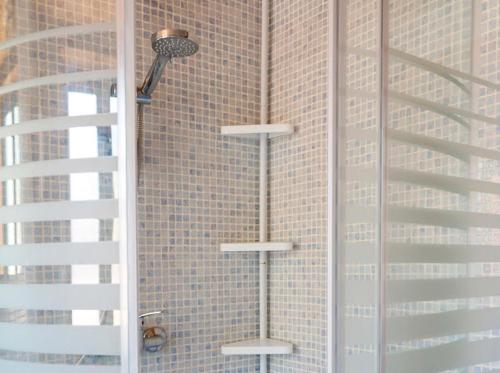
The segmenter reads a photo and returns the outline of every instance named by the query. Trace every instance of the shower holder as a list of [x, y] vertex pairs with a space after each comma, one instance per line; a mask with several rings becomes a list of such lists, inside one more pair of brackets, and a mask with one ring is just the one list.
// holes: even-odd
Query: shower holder
[[158, 326], [145, 327], [145, 318], [153, 316], [158, 316], [166, 313], [166, 310], [157, 310], [155, 311], [147, 312], [140, 315], [137, 317], [141, 320], [142, 332], [143, 348], [146, 352], [153, 353], [161, 351], [165, 346], [167, 342], [167, 334], [166, 330], [162, 327]]

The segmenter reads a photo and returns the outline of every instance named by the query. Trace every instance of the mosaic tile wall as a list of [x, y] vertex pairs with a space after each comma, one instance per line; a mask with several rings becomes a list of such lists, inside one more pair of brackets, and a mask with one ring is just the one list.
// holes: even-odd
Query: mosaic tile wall
[[241, 253], [223, 254], [219, 251], [219, 243], [254, 241], [258, 239], [258, 146], [255, 140], [226, 139], [219, 135], [221, 125], [257, 123], [259, 117], [260, 41], [260, 1], [225, 1], [221, 0], [160, 2], [145, 0], [136, 2], [137, 84], [141, 83], [154, 57], [150, 44], [150, 34], [166, 27], [185, 28], [200, 45], [199, 53], [188, 58], [174, 61], [166, 67], [162, 80], [155, 91], [152, 105], [145, 108], [145, 150], [138, 194], [139, 236], [139, 312], [166, 309], [162, 317], [146, 321], [166, 326], [169, 344], [162, 353], [142, 356], [142, 372], [200, 372], [213, 373], [258, 372], [257, 356], [239, 357], [223, 357], [220, 352], [220, 344], [258, 336], [258, 255]]
[[326, 371], [326, 276], [327, 166], [327, 39], [328, 35], [327, 0], [304, 1], [298, 0], [287, 1], [277, 0], [271, 2], [270, 111], [270, 123], [292, 123], [296, 132], [291, 136], [270, 140], [269, 183], [270, 240], [292, 240], [295, 244], [293, 252], [270, 254], [270, 266], [269, 313], [271, 337], [294, 343], [295, 348], [293, 355], [271, 356], [269, 365], [272, 373], [290, 372], [319, 373]]

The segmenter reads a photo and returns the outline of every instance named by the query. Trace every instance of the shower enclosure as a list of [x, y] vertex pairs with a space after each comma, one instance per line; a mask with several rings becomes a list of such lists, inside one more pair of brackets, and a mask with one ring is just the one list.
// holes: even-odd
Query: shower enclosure
[[[357, 373], [500, 372], [500, 0], [469, 0], [0, 0], [0, 373], [283, 373]], [[141, 347], [145, 329], [164, 330], [165, 347], [158, 351], [155, 337], [149, 352]]]
[[336, 363], [339, 372], [497, 372], [500, 367], [500, 265], [500, 61], [499, 54], [500, 10], [498, 1], [407, 1], [401, 0], [359, 1], [339, 1], [338, 16], [338, 78], [338, 218], [337, 337], [339, 359]]

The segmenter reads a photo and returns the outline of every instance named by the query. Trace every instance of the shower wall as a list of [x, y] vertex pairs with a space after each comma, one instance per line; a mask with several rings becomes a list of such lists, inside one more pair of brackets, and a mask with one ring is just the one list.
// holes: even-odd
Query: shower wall
[[270, 239], [278, 241], [293, 241], [295, 245], [292, 252], [270, 254], [269, 290], [270, 304], [270, 331], [271, 337], [291, 342], [296, 346], [293, 355], [275, 355], [270, 358], [270, 371], [274, 373], [281, 372], [326, 372], [326, 322], [327, 222], [327, 120], [328, 0], [299, 1], [272, 0], [271, 13], [270, 100], [270, 123], [292, 123], [296, 129], [294, 135], [271, 140], [269, 150], [269, 183]]
[[152, 105], [145, 107], [144, 156], [138, 195], [139, 279], [139, 313], [165, 308], [166, 312], [160, 319], [151, 318], [147, 323], [159, 323], [167, 328], [169, 341], [166, 349], [158, 354], [142, 355], [142, 372], [258, 372], [258, 356], [238, 357], [223, 357], [220, 351], [220, 344], [258, 336], [258, 261], [255, 253], [220, 253], [220, 242], [258, 241], [258, 143], [254, 140], [227, 139], [219, 135], [221, 125], [258, 123], [259, 114], [260, 44], [260, 0], [228, 2], [223, 0], [162, 2], [145, 0], [136, 2], [137, 84], [141, 83], [154, 57], [150, 44], [150, 34], [166, 27], [185, 28], [200, 46], [199, 53], [186, 59], [174, 60], [165, 70], [163, 78], [155, 91]]
[[[155, 321], [167, 327], [170, 339], [166, 350], [161, 355], [143, 355], [142, 372], [258, 372], [258, 357], [223, 357], [220, 352], [220, 344], [258, 336], [258, 256], [252, 253], [219, 253], [219, 242], [258, 241], [258, 142], [251, 140], [221, 138], [219, 134], [222, 125], [259, 123], [260, 35], [260, 0], [228, 2], [219, 0], [198, 3], [138, 1], [136, 18], [137, 50], [137, 83], [141, 82], [153, 58], [149, 38], [151, 33], [165, 27], [178, 27], [188, 30], [201, 47], [197, 54], [168, 66], [154, 96], [153, 104], [145, 109], [145, 156], [138, 197], [139, 221], [139, 278], [140, 312], [166, 308], [167, 314]], [[296, 244], [292, 253], [271, 253], [269, 276], [270, 336], [294, 343], [294, 355], [269, 358], [270, 372], [324, 372], [326, 368], [326, 164], [327, 2], [322, 0], [307, 3], [276, 1], [271, 3], [270, 118], [272, 123], [292, 123], [297, 131], [294, 135], [271, 140], [269, 151], [269, 228], [271, 240], [291, 240]]]

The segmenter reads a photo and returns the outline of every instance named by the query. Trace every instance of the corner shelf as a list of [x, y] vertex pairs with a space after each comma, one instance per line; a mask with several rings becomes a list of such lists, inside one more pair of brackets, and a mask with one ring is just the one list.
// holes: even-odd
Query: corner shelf
[[261, 134], [268, 134], [269, 138], [292, 134], [294, 130], [293, 126], [289, 124], [259, 124], [255, 125], [241, 125], [221, 126], [221, 135], [253, 138], [257, 138]]
[[266, 338], [267, 339], [257, 339], [245, 340], [233, 343], [227, 344], [221, 346], [221, 353], [224, 355], [262, 355], [291, 354], [293, 351], [293, 345], [289, 343], [278, 340]]
[[[293, 242], [248, 242], [246, 243], [223, 243], [219, 245], [222, 252], [259, 252], [259, 329], [260, 335], [267, 336], [268, 333], [267, 320], [266, 316], [268, 311], [267, 292], [267, 272], [268, 252], [273, 251], [289, 251], [293, 249]], [[293, 345], [289, 343], [268, 338], [258, 338], [226, 344], [221, 346], [221, 353], [224, 355], [260, 355], [293, 354]], [[261, 139], [260, 144], [266, 144], [266, 139], [285, 135], [291, 135], [294, 131], [294, 127], [289, 124], [258, 124], [254, 125], [243, 125], [221, 126], [221, 135], [249, 138], [260, 138], [260, 135], [268, 135]], [[259, 173], [261, 177], [259, 181], [259, 196], [266, 196], [267, 192], [266, 178], [261, 176], [267, 174], [267, 147], [260, 148], [259, 163]], [[267, 202], [265, 198], [259, 198], [259, 211], [265, 208]], [[259, 220], [259, 225], [267, 225], [267, 218], [265, 213]], [[265, 359], [261, 359], [261, 368], [265, 363]], [[261, 118], [266, 116], [263, 110]], [[260, 237], [265, 236], [260, 231]]]
[[253, 242], [251, 243], [224, 243], [220, 244], [221, 251], [226, 252], [242, 252], [257, 251], [255, 252], [264, 251], [289, 251], [293, 249], [293, 242]]

